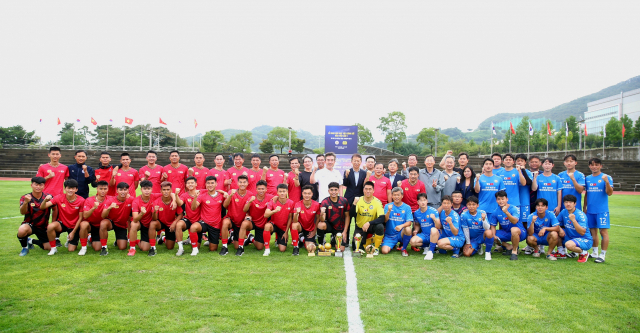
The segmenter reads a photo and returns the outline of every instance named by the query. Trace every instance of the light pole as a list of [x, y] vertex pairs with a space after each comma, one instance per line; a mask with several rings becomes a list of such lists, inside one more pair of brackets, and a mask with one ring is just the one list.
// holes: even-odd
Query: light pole
[[434, 157], [437, 157], [437, 149], [438, 137], [438, 133], [440, 129], [441, 128], [437, 128], [436, 130], [435, 128], [435, 152]]
[[289, 143], [288, 154], [289, 152], [290, 150], [291, 152], [291, 132], [292, 128], [290, 127], [288, 127], [289, 131]]

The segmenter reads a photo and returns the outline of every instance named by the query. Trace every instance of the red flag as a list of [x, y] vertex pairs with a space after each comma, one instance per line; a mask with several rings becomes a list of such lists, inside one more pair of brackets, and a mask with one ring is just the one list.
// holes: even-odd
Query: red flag
[[60, 119], [58, 117], [57, 119], [57, 125], [60, 125], [61, 123]]
[[97, 121], [93, 118], [91, 116], [91, 122], [93, 125], [97, 125]]
[[547, 128], [549, 137], [551, 134], [550, 125], [548, 121], [547, 124]]
[[125, 123], [131, 125], [133, 121], [133, 119], [126, 117], [125, 118]]
[[625, 130], [624, 122], [622, 125], [622, 137], [624, 137], [626, 129]]
[[587, 127], [585, 123], [584, 125], [584, 131], [586, 137], [587, 135]]
[[159, 123], [163, 125], [168, 125], [164, 122], [163, 121], [160, 117], [159, 119]]
[[198, 124], [196, 119], [194, 119], [194, 124], [196, 129], [197, 128]]
[[513, 127], [511, 121], [510, 124], [510, 129], [512, 134], [516, 134], [516, 133]]

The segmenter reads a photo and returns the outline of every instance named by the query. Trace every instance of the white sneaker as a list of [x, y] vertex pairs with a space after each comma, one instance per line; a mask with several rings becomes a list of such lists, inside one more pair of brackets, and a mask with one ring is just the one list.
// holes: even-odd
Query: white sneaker
[[479, 255], [483, 255], [485, 253], [486, 249], [485, 250], [486, 244], [485, 245], [484, 243], [480, 245], [480, 248], [478, 252]]
[[209, 241], [205, 241], [203, 245], [204, 246], [208, 246], [209, 245]]
[[86, 247], [82, 247], [79, 252], [78, 255], [83, 256], [86, 254], [87, 250], [87, 248]]
[[48, 254], [49, 256], [54, 255], [57, 253], [57, 248], [55, 247], [53, 247]]
[[545, 252], [544, 247], [543, 245], [539, 245], [538, 248], [539, 248], [539, 252], [542, 254], [546, 253]]
[[270, 249], [265, 249], [265, 252], [264, 250], [263, 256], [269, 256], [270, 254]]
[[485, 252], [485, 260], [489, 261], [492, 260], [492, 257], [490, 252]]
[[199, 251], [200, 250], [196, 247], [195, 246], [192, 250], [191, 256], [195, 256], [198, 255]]
[[504, 250], [505, 249], [501, 246], [495, 246], [493, 249], [494, 252], [503, 252]]
[[524, 253], [527, 255], [531, 255], [534, 251], [534, 249], [530, 246], [526, 246], [524, 250]]
[[428, 251], [424, 259], [425, 260], [432, 260], [433, 258], [433, 253], [432, 251]]
[[184, 249], [178, 249], [177, 254], [176, 252], [176, 256], [182, 256], [184, 253]]
[[423, 253], [422, 254], [426, 255], [429, 251], [429, 247], [425, 247]]

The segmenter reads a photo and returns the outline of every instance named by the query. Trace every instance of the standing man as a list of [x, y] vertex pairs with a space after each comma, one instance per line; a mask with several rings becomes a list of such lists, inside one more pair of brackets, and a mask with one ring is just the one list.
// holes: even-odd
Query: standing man
[[501, 175], [502, 177], [504, 186], [507, 193], [510, 205], [516, 206], [520, 206], [520, 187], [526, 185], [526, 181], [521, 168], [514, 168], [515, 159], [513, 155], [507, 152], [504, 156], [503, 161], [505, 165]]
[[374, 168], [376, 163], [376, 158], [373, 156], [368, 156], [365, 160], [365, 171], [369, 171], [372, 173], [374, 172]]
[[274, 154], [269, 157], [270, 168], [264, 166], [261, 180], [266, 180], [267, 184], [267, 193], [275, 196], [279, 194], [277, 188], [279, 184], [287, 184], [287, 177], [284, 171], [279, 169], [279, 156]]
[[491, 158], [494, 162], [494, 167], [493, 174], [495, 175], [499, 175], [499, 177], [504, 170], [505, 169], [501, 166], [502, 162], [502, 158], [501, 154], [497, 153], [493, 153], [491, 156]]
[[329, 197], [328, 185], [332, 182], [336, 182], [342, 185], [343, 178], [339, 171], [334, 169], [336, 159], [336, 155], [331, 152], [325, 154], [325, 162], [326, 160], [325, 168], [316, 171], [312, 173], [310, 180], [311, 184], [318, 184], [318, 191], [319, 195], [318, 200], [321, 201], [328, 197]]
[[[529, 159], [529, 166], [530, 176], [533, 183], [533, 173], [536, 172], [540, 173], [541, 172], [540, 168], [542, 164], [541, 165], [541, 160], [539, 156], [535, 155], [532, 155]], [[537, 191], [531, 190], [530, 192], [529, 201], [530, 213], [533, 213], [535, 210], [534, 202], [537, 200]]]
[[140, 168], [139, 173], [139, 177], [140, 181], [149, 180], [153, 184], [152, 193], [161, 194], [161, 187], [160, 185], [162, 181], [163, 171], [163, 167], [156, 164], [157, 160], [157, 154], [154, 150], [149, 150], [146, 155], [147, 165]]
[[[593, 250], [590, 256], [595, 258], [596, 263], [604, 263], [609, 243], [609, 238], [608, 231], [610, 227], [610, 215], [608, 203], [610, 197], [613, 193], [613, 182], [612, 177], [601, 172], [602, 162], [599, 158], [593, 158], [589, 160], [589, 167], [592, 174], [586, 177], [587, 188], [584, 203], [584, 212], [587, 214], [588, 224], [593, 241]], [[598, 256], [598, 229], [602, 238], [602, 250]]]
[[434, 168], [435, 163], [435, 159], [432, 154], [425, 157], [425, 168], [420, 170], [419, 176], [419, 180], [425, 184], [428, 201], [428, 205], [433, 208], [437, 208], [441, 205], [442, 192], [445, 182], [444, 178], [444, 174], [438, 170]]
[[[493, 175], [494, 166], [494, 162], [491, 158], [486, 158], [483, 163], [482, 174], [476, 176], [474, 187], [479, 199], [479, 210], [486, 211], [488, 220], [491, 220], [491, 216], [498, 207], [495, 195], [497, 192], [505, 189], [501, 176]], [[495, 229], [492, 230], [495, 235]]]
[[[352, 168], [345, 170], [341, 189], [344, 189], [344, 197], [348, 202], [350, 207], [349, 212], [349, 218], [348, 225], [351, 221], [350, 219], [356, 217], [356, 208], [355, 199], [363, 196], [363, 189], [366, 177], [370, 176], [365, 169], [361, 169], [362, 161], [362, 155], [355, 153], [351, 157]], [[343, 241], [345, 244], [349, 244], [350, 234], [347, 229], [347, 233], [343, 233]], [[355, 245], [353, 245], [351, 250], [355, 251]]]
[[441, 193], [443, 197], [444, 196], [450, 196], [455, 190], [457, 184], [461, 176], [459, 173], [454, 170], [455, 164], [455, 158], [452, 156], [447, 156], [444, 158], [445, 164], [445, 169], [443, 173], [444, 185]]
[[[564, 157], [564, 165], [566, 169], [558, 175], [562, 181], [562, 190], [563, 196], [574, 195], [577, 199], [576, 209], [580, 209], [582, 205], [582, 194], [585, 189], [585, 175], [576, 169], [577, 159], [575, 155], [569, 154]], [[564, 209], [564, 199], [561, 203], [561, 208]]]
[[392, 185], [392, 187], [396, 187], [396, 186], [400, 187], [403, 180], [408, 179], [400, 173], [398, 173], [399, 165], [399, 164], [398, 160], [394, 158], [395, 159], [391, 159], [388, 165], [388, 172], [383, 175], [387, 177]]
[[403, 167], [402, 173], [401, 174], [405, 177], [409, 178], [409, 170], [411, 167], [415, 167], [419, 168], [418, 165], [417, 155], [413, 154], [409, 154], [411, 155], [408, 155], [408, 165], [404, 162], [402, 163]]
[[[230, 189], [239, 189], [238, 180], [238, 176], [245, 175], [248, 180], [249, 173], [249, 169], [243, 166], [244, 162], [244, 155], [241, 153], [235, 153], [233, 156], [234, 165], [227, 170], [227, 174], [228, 173], [232, 181], [230, 185]], [[255, 182], [257, 183], [257, 179]]]
[[[95, 181], [91, 184], [93, 188], [97, 188], [97, 181], [105, 181], [109, 184], [113, 175], [113, 169], [114, 167], [110, 164], [111, 160], [110, 153], [105, 151], [102, 151], [100, 157], [100, 163], [97, 169], [94, 170], [95, 177]], [[108, 186], [107, 196], [116, 196], [116, 186]]]
[[75, 152], [75, 156], [76, 164], [71, 165], [68, 167], [69, 173], [69, 179], [73, 179], [78, 183], [77, 190], [76, 194], [81, 197], [85, 199], [89, 196], [89, 184], [95, 183], [95, 174], [93, 168], [85, 164], [87, 157], [85, 150], [79, 150]]
[[[296, 157], [294, 157], [289, 160], [291, 170], [287, 177], [289, 196], [289, 198], [295, 202], [301, 201], [302, 197], [302, 193], [299, 175], [300, 175], [299, 167], [300, 167], [299, 159]], [[311, 187], [312, 193], [313, 195], [313, 187]]]
[[130, 167], [131, 159], [129, 153], [123, 152], [120, 159], [122, 167], [117, 166], [113, 169], [112, 176], [110, 181], [110, 185], [115, 187], [122, 182], [128, 183], [129, 187], [129, 192], [130, 196], [135, 197], [136, 195], [136, 189], [138, 185], [139, 181], [139, 176], [138, 171]]
[[210, 170], [206, 167], [204, 167], [205, 158], [203, 152], [195, 152], [194, 158], [195, 166], [188, 169], [188, 177], [192, 177], [196, 178], [197, 183], [196, 188], [198, 190], [206, 190], [206, 178]]
[[[215, 167], [209, 170], [208, 176], [212, 176], [216, 178], [216, 190], [220, 190], [226, 192], [228, 191], [232, 181], [227, 171], [223, 168], [225, 160], [224, 156], [221, 154], [217, 154], [214, 158]], [[222, 213], [226, 214], [226, 212], [223, 208]]]
[[188, 167], [185, 165], [180, 163], [180, 158], [179, 153], [176, 149], [170, 152], [170, 164], [166, 165], [163, 169], [162, 180], [165, 181], [165, 180], [171, 183], [173, 191], [179, 189], [184, 192], [185, 190], [185, 183], [186, 179], [189, 175]]
[[[61, 155], [61, 151], [59, 147], [52, 146], [49, 150], [48, 157], [50, 158], [50, 162], [39, 166], [36, 177], [43, 177], [45, 180], [45, 186], [42, 192], [56, 196], [63, 193], [63, 183], [69, 176], [69, 171], [67, 166], [59, 162]], [[57, 215], [54, 210], [54, 216]]]
[[257, 183], [261, 180], [263, 171], [260, 167], [261, 159], [259, 154], [253, 154], [251, 158], [251, 162], [252, 168], [248, 172], [248, 176], [249, 182], [247, 190], [253, 193], [257, 193]]
[[325, 155], [321, 154], [318, 154], [316, 157], [317, 170], [319, 170], [324, 169], [325, 165]]
[[318, 195], [317, 184], [311, 184], [310, 179], [311, 175], [314, 171], [313, 164], [313, 159], [306, 155], [303, 159], [303, 164], [304, 170], [300, 172], [298, 176], [301, 188], [308, 185], [313, 187], [313, 194], [312, 199], [318, 202]]
[[[462, 152], [458, 154], [458, 161], [459, 167], [453, 167], [453, 171], [457, 172], [461, 175], [464, 169], [468, 164], [469, 159], [469, 155], [465, 152]], [[452, 150], [448, 150], [446, 154], [443, 158], [439, 164], [440, 168], [445, 169], [445, 162], [447, 158], [447, 156], [453, 156], [453, 152]]]
[[374, 170], [374, 174], [369, 176], [366, 180], [372, 182], [374, 185], [374, 196], [381, 201], [383, 206], [392, 201], [391, 194], [391, 190], [393, 186], [388, 178], [384, 177], [383, 173], [384, 171], [384, 167], [382, 163], [376, 163]]
[[410, 167], [409, 170], [409, 178], [402, 181], [400, 188], [404, 189], [403, 202], [407, 204], [411, 207], [412, 212], [415, 212], [419, 208], [418, 199], [419, 194], [426, 193], [426, 188], [424, 183], [419, 180], [419, 174], [420, 170], [416, 167]]
[[[50, 211], [45, 204], [53, 197], [49, 194], [43, 192], [46, 182], [45, 177], [36, 176], [31, 179], [31, 184], [32, 192], [24, 195], [20, 199], [20, 213], [25, 217], [18, 230], [17, 236], [22, 248], [19, 256], [26, 256], [34, 245], [38, 245], [44, 250], [52, 250], [48, 241], [47, 229]], [[37, 235], [38, 240], [32, 240], [29, 236], [33, 234]]]
[[[528, 230], [528, 217], [531, 212], [530, 205], [530, 197], [531, 187], [533, 175], [530, 171], [526, 169], [527, 160], [527, 156], [524, 154], [516, 154], [516, 167], [525, 179], [525, 184], [518, 186], [519, 205], [520, 215], [520, 222], [522, 223], [526, 230]], [[534, 253], [534, 250], [531, 246], [527, 245], [524, 251], [527, 255]]]
[[549, 206], [557, 216], [561, 210], [562, 192], [562, 180], [556, 175], [551, 172], [554, 166], [553, 159], [549, 157], [544, 159], [542, 164], [544, 172], [541, 176], [536, 172], [533, 173], [534, 177], [532, 185], [532, 190], [537, 192], [537, 197], [547, 199]]

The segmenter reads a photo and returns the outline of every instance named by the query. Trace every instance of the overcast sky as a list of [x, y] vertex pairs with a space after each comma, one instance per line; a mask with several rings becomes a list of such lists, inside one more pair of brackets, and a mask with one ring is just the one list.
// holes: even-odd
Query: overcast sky
[[359, 122], [371, 129], [378, 140], [383, 138], [377, 129], [379, 118], [392, 111], [403, 111], [407, 117], [407, 134], [417, 133], [422, 127], [457, 127], [465, 131], [495, 113], [541, 111], [594, 92], [640, 74], [637, 34], [640, 29], [640, 1], [438, 1], [312, 1], [13, 1], [0, 1], [0, 89], [1, 127], [20, 124], [42, 136], [44, 141], [55, 140], [60, 127], [55, 125], [58, 116], [64, 123], [80, 119], [86, 125], [92, 116], [102, 125], [112, 118], [115, 125], [123, 125], [125, 116], [135, 119], [133, 124], [158, 123], [159, 116], [183, 137], [193, 134], [193, 119], [199, 124], [196, 132], [233, 128], [249, 130], [259, 125], [286, 126], [322, 135], [325, 125], [349, 125]]

